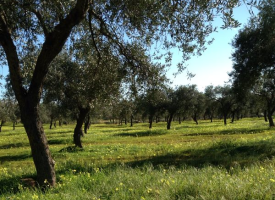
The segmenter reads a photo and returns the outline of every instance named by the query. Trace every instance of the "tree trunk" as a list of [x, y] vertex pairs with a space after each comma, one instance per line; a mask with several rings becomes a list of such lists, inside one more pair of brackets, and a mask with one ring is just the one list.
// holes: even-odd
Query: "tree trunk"
[[131, 115], [130, 122], [130, 127], [133, 127], [133, 115]]
[[149, 129], [151, 129], [152, 128], [153, 116], [149, 116]]
[[193, 117], [192, 117], [196, 124], [197, 125], [198, 125], [197, 116], [195, 113]]
[[177, 118], [179, 119], [179, 124], [181, 124], [181, 117]]
[[54, 167], [54, 161], [51, 156], [48, 145], [47, 141], [41, 121], [39, 116], [38, 109], [38, 105], [32, 105], [32, 100], [25, 101], [25, 106], [20, 106], [21, 116], [22, 121], [24, 125], [29, 141], [33, 158], [37, 173], [37, 181], [40, 186], [44, 186], [46, 182], [52, 186], [54, 186], [56, 182], [56, 177]]
[[13, 130], [15, 130], [15, 128], [16, 122], [14, 120], [13, 125]]
[[87, 134], [87, 130], [89, 129], [90, 123], [90, 116], [88, 113], [87, 120], [85, 121], [84, 128], [84, 133]]
[[231, 123], [234, 123], [235, 115], [235, 110], [234, 112], [233, 110], [232, 115]]
[[264, 110], [264, 116], [265, 122], [268, 122], [267, 114], [267, 110]]
[[50, 129], [52, 129], [53, 122], [53, 118], [51, 118], [50, 125]]
[[269, 124], [270, 127], [274, 127], [274, 122], [272, 116], [272, 112], [268, 111], [267, 114], [267, 116]]
[[227, 114], [224, 114], [223, 119], [224, 117], [224, 125], [227, 125]]
[[1, 120], [0, 129], [0, 133], [2, 130], [2, 126], [4, 125], [5, 121], [6, 120]]
[[173, 114], [172, 114], [170, 115], [169, 115], [167, 123], [167, 130], [170, 130], [171, 126], [171, 123], [173, 119]]
[[77, 123], [75, 128], [74, 130], [74, 134], [73, 139], [74, 137], [74, 142], [75, 146], [82, 148], [81, 137], [82, 136], [84, 136], [83, 133], [82, 127], [85, 120], [85, 118], [88, 113], [90, 109], [88, 108], [79, 107], [78, 110], [79, 108], [79, 114], [77, 119]]

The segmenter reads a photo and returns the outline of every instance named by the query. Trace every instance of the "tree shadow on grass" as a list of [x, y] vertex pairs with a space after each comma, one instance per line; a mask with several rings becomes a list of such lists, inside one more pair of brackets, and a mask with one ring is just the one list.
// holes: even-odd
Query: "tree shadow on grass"
[[19, 176], [17, 177], [8, 178], [2, 179], [0, 181], [0, 196], [4, 194], [16, 193], [19, 192], [18, 185], [20, 182], [20, 178]]
[[[157, 168], [160, 166], [169, 168], [171, 166], [176, 167], [187, 166], [201, 168], [211, 165], [212, 166], [222, 167], [229, 170], [232, 167], [247, 167], [264, 160], [273, 158], [275, 155], [275, 151], [274, 140], [261, 140], [263, 141], [241, 144], [228, 141], [222, 141], [214, 144], [210, 147], [201, 149], [191, 149], [179, 152], [165, 154], [167, 155], [154, 156], [130, 162], [124, 162], [125, 165], [133, 168], [145, 166], [149, 164]], [[94, 173], [96, 173], [94, 165], [90, 165], [83, 163], [79, 163], [77, 159], [74, 161], [66, 161], [66, 164], [60, 164], [63, 166], [57, 170], [57, 176], [65, 173], [72, 172], [72, 170]], [[20, 182], [21, 177], [13, 177], [9, 178], [0, 179], [0, 194], [2, 193], [9, 194], [18, 192], [16, 188]], [[101, 166], [102, 168], [115, 170], [117, 166], [122, 166], [117, 163], [123, 163], [120, 159], [115, 162]], [[62, 150], [68, 152], [78, 152], [79, 149], [72, 147], [67, 147]], [[22, 155], [17, 157], [8, 157], [9, 160], [24, 159], [30, 156]], [[10, 188], [15, 188], [14, 191]], [[3, 157], [0, 157], [1, 161]]]
[[1, 144], [0, 149], [7, 149], [16, 148], [28, 146], [30, 145], [27, 143], [11, 143], [13, 144], [8, 144], [2, 145]]
[[59, 139], [49, 139], [48, 142], [48, 144], [54, 145], [63, 144], [67, 144], [72, 140], [67, 141], [69, 140]]
[[176, 153], [170, 153], [165, 155], [159, 156], [155, 156], [147, 159], [126, 163], [132, 167], [139, 167], [150, 163], [156, 166], [160, 165], [169, 167], [171, 165], [176, 167], [184, 165], [194, 167], [200, 168], [209, 165], [219, 166], [228, 169], [233, 166], [246, 167], [263, 160], [273, 158], [275, 155], [275, 146], [270, 142], [260, 142], [243, 145], [237, 145], [233, 143], [227, 142], [222, 142], [211, 147], [206, 149], [192, 150], [188, 150]]
[[19, 161], [24, 160], [32, 157], [30, 156], [32, 155], [26, 154], [22, 154], [20, 155], [4, 156], [0, 156], [0, 163], [3, 163], [9, 161]]
[[245, 128], [233, 128], [235, 129], [219, 130], [214, 131], [216, 130], [214, 130], [210, 132], [194, 133], [183, 134], [183, 136], [195, 136], [208, 135], [212, 135], [216, 134], [221, 135], [226, 135], [243, 134], [255, 134], [262, 133], [267, 129], [249, 129], [249, 130]]
[[[20, 185], [29, 189], [39, 189], [34, 187], [33, 187], [27, 184], [22, 180], [27, 179], [31, 179], [35, 180], [35, 176], [32, 174], [26, 174], [22, 176], [18, 176], [8, 177], [0, 180], [0, 196], [6, 194], [15, 194], [20, 192], [19, 185]], [[8, 197], [7, 199], [9, 199]]]
[[126, 137], [142, 137], [153, 136], [164, 135], [168, 133], [168, 131], [166, 130], [149, 130], [145, 131], [141, 131], [127, 132], [126, 132], [118, 134], [115, 134], [115, 136]]
[[62, 152], [75, 153], [79, 152], [84, 151], [84, 150], [85, 149], [74, 146], [69, 146], [64, 148], [63, 148], [58, 152]]

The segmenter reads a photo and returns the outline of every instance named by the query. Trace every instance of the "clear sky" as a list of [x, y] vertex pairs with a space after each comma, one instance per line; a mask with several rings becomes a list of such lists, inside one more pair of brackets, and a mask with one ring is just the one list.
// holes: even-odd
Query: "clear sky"
[[[247, 21], [250, 16], [249, 12], [246, 6], [244, 5], [234, 10], [234, 18], [238, 20], [241, 24], [240, 28], [232, 29], [228, 29], [224, 30], [222, 29], [218, 29], [218, 33], [212, 33], [210, 37], [215, 39], [211, 45], [207, 46], [207, 50], [202, 53], [202, 56], [195, 56], [190, 59], [187, 63], [187, 70], [196, 75], [190, 80], [188, 80], [186, 74], [186, 70], [175, 78], [172, 74], [177, 71], [176, 64], [181, 57], [180, 53], [174, 53], [174, 66], [169, 70], [167, 74], [168, 78], [172, 81], [174, 86], [178, 85], [197, 84], [199, 91], [204, 91], [205, 86], [210, 85], [222, 85], [229, 80], [228, 72], [232, 71], [232, 62], [230, 58], [233, 51], [231, 44], [231, 42], [238, 31]], [[222, 20], [218, 20], [214, 23], [219, 27], [222, 25]]]

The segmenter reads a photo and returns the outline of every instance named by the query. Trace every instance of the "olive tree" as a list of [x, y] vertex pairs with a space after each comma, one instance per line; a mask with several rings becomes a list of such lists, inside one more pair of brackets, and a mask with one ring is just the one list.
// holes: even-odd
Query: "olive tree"
[[[214, 17], [221, 13], [226, 26], [235, 26], [239, 24], [232, 17], [232, 9], [238, 4], [240, 0], [210, 1], [149, 1], [145, 0], [129, 1], [120, 0], [110, 1], [96, 1], [88, 0], [66, 1], [18, 0], [2, 0], [0, 4], [0, 43], [1, 47], [0, 54], [4, 62], [9, 68], [12, 87], [19, 105], [22, 121], [28, 136], [37, 173], [37, 182], [44, 186], [45, 181], [54, 187], [56, 180], [54, 162], [50, 153], [47, 141], [38, 111], [44, 81], [49, 69], [50, 64], [63, 48], [66, 42], [71, 45], [77, 37], [78, 33], [83, 32], [90, 35], [92, 43], [91, 49], [97, 52], [96, 63], [102, 61], [101, 52], [97, 42], [108, 41], [114, 55], [121, 59], [127, 58], [139, 69], [140, 58], [132, 55], [133, 49], [128, 49], [135, 43], [142, 44], [147, 52], [152, 52], [150, 48], [155, 41], [162, 41], [162, 47], [169, 49], [173, 47], [179, 47], [182, 51], [184, 59], [188, 59], [190, 53], [201, 53], [208, 41], [206, 39], [209, 34], [215, 30], [212, 24]], [[29, 70], [29, 82], [25, 84], [23, 70], [26, 66]], [[33, 59], [28, 63], [21, 62], [26, 55], [31, 55]]]
[[275, 67], [274, 69], [275, 58], [274, 54], [275, 50], [274, 34], [275, 30], [275, 18], [274, 14], [275, 8], [275, 1], [262, 1], [258, 8], [259, 8], [259, 13], [257, 17], [258, 18], [252, 17], [246, 26], [242, 29], [241, 29], [232, 42], [232, 46], [234, 47], [234, 51], [232, 55], [233, 65], [233, 70], [230, 74], [231, 78], [232, 78], [234, 87], [239, 90], [238, 94], [245, 94], [252, 90], [264, 100], [270, 126], [275, 126], [271, 115], [275, 112], [274, 103], [275, 99], [274, 94], [274, 81]]

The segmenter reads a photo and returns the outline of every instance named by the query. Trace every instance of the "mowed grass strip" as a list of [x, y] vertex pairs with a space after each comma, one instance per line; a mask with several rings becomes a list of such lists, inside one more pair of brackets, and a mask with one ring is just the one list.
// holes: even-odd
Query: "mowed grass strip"
[[269, 128], [263, 119], [251, 118], [239, 120], [225, 127], [220, 119], [213, 122], [202, 121], [197, 125], [191, 121], [185, 121], [180, 124], [173, 122], [171, 131], [165, 129], [166, 123], [162, 122], [153, 124], [153, 129], [149, 131], [147, 123], [138, 123], [131, 127], [127, 125], [105, 124], [93, 124], [82, 139], [84, 148], [80, 149], [73, 146], [72, 139], [74, 124], [50, 129], [47, 123], [44, 127], [48, 140], [51, 152], [56, 163], [57, 181], [57, 187], [42, 191], [32, 188], [25, 184], [22, 179], [35, 177], [35, 171], [27, 138], [22, 125], [18, 125], [14, 131], [9, 123], [2, 128], [0, 139], [0, 194], [2, 199], [132, 199], [264, 199], [271, 199], [275, 192], [275, 139], [275, 129]]

